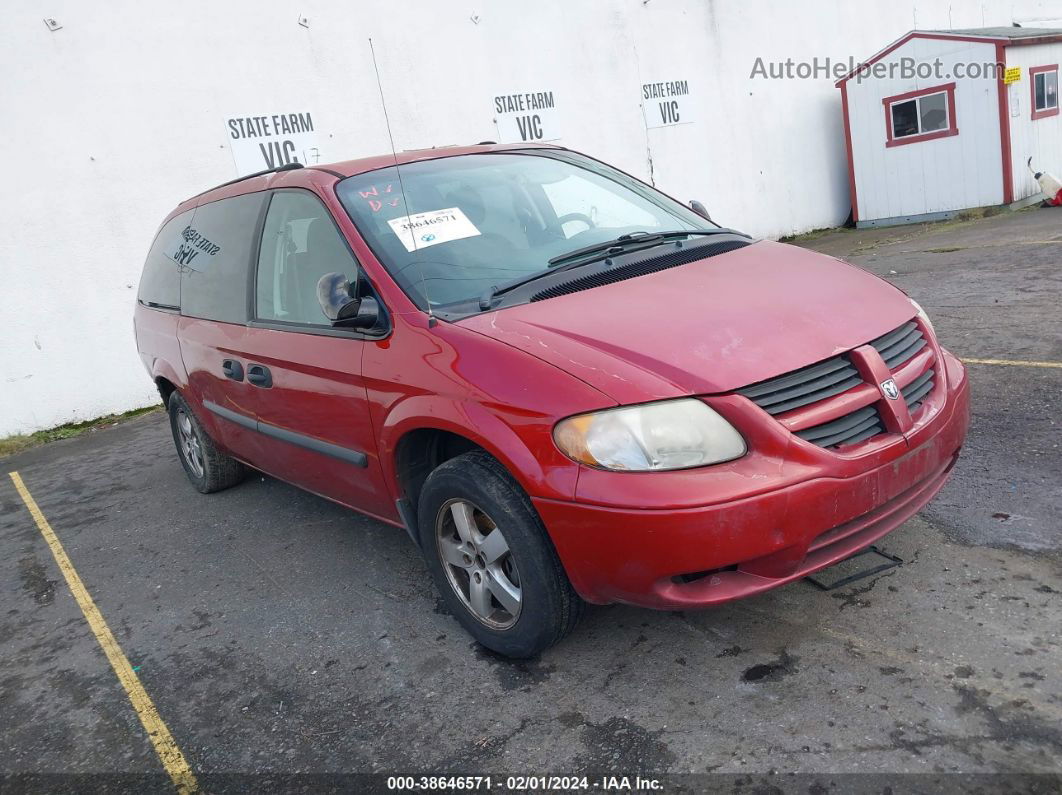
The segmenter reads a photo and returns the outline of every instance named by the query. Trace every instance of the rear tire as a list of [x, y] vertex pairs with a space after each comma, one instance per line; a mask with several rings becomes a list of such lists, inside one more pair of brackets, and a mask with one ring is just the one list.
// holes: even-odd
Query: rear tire
[[584, 604], [573, 590], [547, 534], [527, 495], [498, 461], [483, 451], [473, 451], [444, 462], [426, 479], [419, 498], [418, 520], [421, 545], [429, 568], [447, 608], [480, 644], [507, 657], [527, 659], [560, 641], [576, 625]]
[[168, 402], [171, 430], [181, 463], [192, 485], [201, 493], [211, 493], [228, 488], [240, 482], [245, 474], [245, 469], [239, 461], [219, 451], [188, 404], [178, 391], [173, 391]]

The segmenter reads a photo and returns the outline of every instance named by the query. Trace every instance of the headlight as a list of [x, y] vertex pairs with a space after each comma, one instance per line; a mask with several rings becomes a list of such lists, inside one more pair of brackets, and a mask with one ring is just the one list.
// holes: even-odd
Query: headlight
[[663, 471], [703, 466], [742, 457], [747, 449], [744, 439], [730, 424], [702, 401], [690, 398], [603, 411], [569, 418], [558, 423], [554, 430], [554, 438], [561, 451], [574, 460], [597, 468], [626, 471]]
[[931, 333], [935, 334], [935, 330], [932, 323], [924, 309], [913, 299], [909, 299], [917, 311], [917, 317], [920, 318]]

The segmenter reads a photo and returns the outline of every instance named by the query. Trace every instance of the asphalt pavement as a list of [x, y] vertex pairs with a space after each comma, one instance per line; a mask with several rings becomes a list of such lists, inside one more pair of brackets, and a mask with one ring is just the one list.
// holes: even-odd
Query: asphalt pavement
[[[1062, 210], [1029, 210], [972, 222], [887, 230], [830, 232], [798, 243], [850, 259], [901, 286], [928, 310], [943, 343], [970, 363], [974, 421], [952, 481], [929, 507], [886, 538], [882, 547], [905, 564], [831, 592], [802, 582], [703, 612], [655, 612], [622, 606], [592, 607], [570, 638], [533, 661], [511, 663], [479, 649], [443, 609], [419, 555], [403, 533], [257, 473], [235, 489], [203, 497], [185, 481], [162, 413], [5, 459], [1, 470], [19, 472], [194, 775], [383, 773], [536, 774], [754, 774], [759, 782], [783, 773], [1062, 773], [1062, 367]], [[51, 549], [9, 477], [0, 480], [0, 774], [143, 774], [168, 787], [160, 757], [61, 572]]]

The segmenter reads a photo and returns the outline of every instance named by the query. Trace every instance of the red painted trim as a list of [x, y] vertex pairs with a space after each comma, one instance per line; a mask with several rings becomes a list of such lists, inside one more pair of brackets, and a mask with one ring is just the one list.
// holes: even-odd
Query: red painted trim
[[997, 70], [997, 106], [999, 117], [1001, 158], [1002, 158], [1003, 204], [1009, 204], [1013, 202], [1013, 176], [1009, 113], [1008, 88], [1004, 81], [1006, 64], [1005, 44], [996, 43], [996, 61], [999, 66]]
[[[1031, 119], [1035, 120], [1049, 117], [1059, 115], [1057, 80], [1058, 64], [1053, 64], [1044, 66], [1030, 67], [1028, 70], [1030, 86], [1031, 114]], [[1053, 71], [1056, 73], [1056, 104], [1054, 108], [1039, 110], [1036, 109], [1035, 76], [1039, 74], [1049, 73]], [[1046, 93], [1046, 82], [1045, 84], [1045, 95]]]
[[846, 75], [834, 83], [838, 87], [856, 75], [863, 69], [879, 61], [912, 39], [917, 38], [956, 41], [965, 41], [989, 44], [1004, 40], [988, 37], [978, 37], [959, 35], [952, 35], [915, 31], [911, 31], [882, 50], [876, 53], [868, 60], [860, 64]]
[[886, 141], [886, 147], [890, 148], [947, 137], [958, 136], [958, 130], [954, 128], [949, 129], [940, 130], [914, 136], [906, 136], [899, 138]]
[[[882, 98], [884, 110], [886, 129], [886, 147], [893, 147], [958, 135], [955, 101], [955, 94], [956, 82], [907, 92]], [[949, 125], [947, 128], [919, 134], [899, 137], [894, 137], [891, 112], [891, 105], [908, 101], [916, 98], [937, 93], [945, 93]]]
[[914, 90], [900, 94], [884, 97], [882, 100], [883, 104], [887, 105], [934, 93], [945, 91], [952, 95], [949, 99], [953, 99], [956, 82], [949, 83], [927, 88]]
[[1020, 39], [1006, 40], [1004, 46], [1026, 46], [1042, 44], [1062, 42], [1062, 34], [1055, 34], [1036, 37], [1031, 37]]
[[852, 217], [853, 223], [859, 222], [859, 215], [853, 149], [847, 90], [847, 84], [840, 85], [848, 171]]
[[839, 87], [857, 74], [864, 68], [877, 62], [913, 38], [955, 41], [962, 41], [991, 44], [996, 44], [997, 50], [1001, 46], [1027, 46], [1041, 44], [1062, 42], [1062, 34], [1050, 35], [1020, 39], [1011, 39], [987, 36], [982, 37], [967, 35], [953, 35], [945, 33], [918, 31], [911, 31], [882, 50], [835, 82], [835, 86]]

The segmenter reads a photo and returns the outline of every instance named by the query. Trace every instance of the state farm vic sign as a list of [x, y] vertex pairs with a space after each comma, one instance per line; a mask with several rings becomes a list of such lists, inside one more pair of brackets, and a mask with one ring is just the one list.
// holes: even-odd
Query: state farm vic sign
[[683, 79], [647, 83], [641, 85], [641, 101], [646, 127], [655, 128], [690, 123], [694, 121], [693, 107], [688, 80]]
[[554, 91], [543, 89], [525, 92], [500, 94], [493, 97], [493, 108], [500, 142], [537, 142], [557, 140], [561, 137], [559, 116]]
[[289, 111], [281, 113], [253, 114], [228, 117], [225, 121], [226, 133], [238, 175], [243, 175], [297, 162], [307, 165], [319, 162], [318, 136], [311, 113], [307, 111]]

